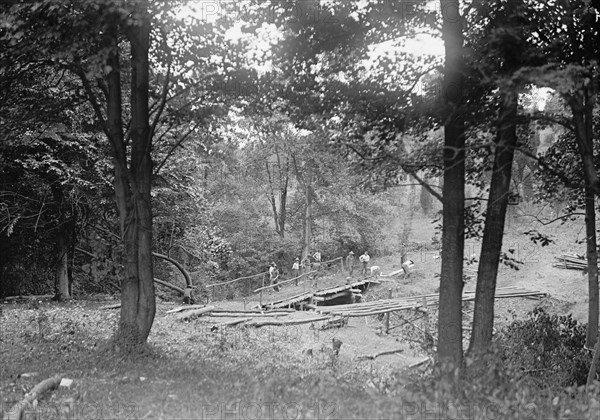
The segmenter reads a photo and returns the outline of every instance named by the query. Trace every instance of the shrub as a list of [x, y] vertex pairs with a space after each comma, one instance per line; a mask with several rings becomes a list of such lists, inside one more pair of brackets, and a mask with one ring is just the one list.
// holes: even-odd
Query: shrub
[[554, 386], [561, 387], [585, 384], [590, 362], [590, 356], [584, 348], [586, 331], [585, 326], [580, 324], [570, 316], [550, 315], [541, 308], [537, 308], [524, 320], [517, 320], [501, 331], [496, 338], [502, 349], [501, 357], [505, 364], [513, 367], [523, 375], [542, 380]]

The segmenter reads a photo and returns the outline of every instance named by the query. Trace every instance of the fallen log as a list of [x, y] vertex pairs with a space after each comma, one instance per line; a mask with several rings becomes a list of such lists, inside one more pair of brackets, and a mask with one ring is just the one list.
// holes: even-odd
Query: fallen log
[[183, 306], [177, 307], [168, 311], [166, 311], [166, 314], [169, 314], [179, 312], [186, 310], [200, 309], [205, 307], [205, 305], [186, 305], [188, 306]]
[[357, 359], [358, 361], [367, 360], [373, 360], [381, 356], [394, 354], [399, 353], [404, 351], [404, 349], [397, 349], [395, 350], [390, 350], [384, 351], [371, 355], [366, 355], [358, 356]]
[[177, 319], [180, 320], [184, 320], [189, 319], [193, 317], [200, 316], [204, 314], [209, 313], [215, 309], [215, 307], [213, 306], [210, 306], [199, 309], [187, 311], [177, 315]]
[[204, 315], [213, 318], [233, 318], [242, 316], [246, 316], [250, 315], [254, 318], [269, 318], [286, 316], [290, 314], [289, 312], [274, 312], [256, 313], [234, 312], [229, 313], [223, 312], [217, 312], [213, 311]]
[[121, 303], [117, 303], [119, 304], [105, 305], [98, 308], [100, 310], [117, 309], [121, 307]]
[[293, 309], [283, 308], [279, 308], [270, 311], [262, 310], [238, 310], [216, 309], [212, 312], [215, 313], [235, 313], [252, 314], [275, 313], [275, 312], [280, 313], [288, 313], [286, 314], [297, 312], [299, 312]]
[[315, 322], [322, 321], [330, 319], [330, 316], [323, 316], [317, 317], [297, 320], [252, 320], [241, 325], [248, 326], [259, 328], [265, 326], [282, 326], [297, 325]]
[[48, 391], [58, 387], [62, 379], [61, 375], [55, 375], [54, 377], [46, 379], [38, 384], [29, 392], [25, 395], [23, 399], [13, 406], [5, 415], [5, 420], [21, 420], [24, 411], [27, 406], [38, 399], [38, 397]]
[[240, 318], [238, 319], [218, 324], [211, 327], [211, 332], [215, 332], [222, 328], [235, 326], [240, 324], [251, 320], [253, 318]]
[[431, 359], [428, 357], [425, 358], [409, 365], [409, 368], [414, 368], [419, 366], [429, 361]]

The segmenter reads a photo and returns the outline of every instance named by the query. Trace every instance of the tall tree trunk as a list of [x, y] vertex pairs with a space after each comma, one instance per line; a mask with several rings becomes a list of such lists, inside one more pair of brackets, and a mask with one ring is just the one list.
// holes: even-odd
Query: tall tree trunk
[[598, 257], [596, 241], [596, 216], [595, 195], [586, 179], [585, 194], [585, 213], [587, 252], [588, 289], [589, 297], [588, 319], [586, 335], [586, 346], [591, 349], [595, 344], [597, 340], [599, 319], [599, 296], [598, 273]]
[[285, 237], [285, 230], [287, 211], [287, 199], [289, 180], [289, 159], [286, 162], [285, 172], [283, 176], [284, 177], [282, 185], [280, 189], [279, 214], [278, 220], [280, 236], [283, 238]]
[[148, 97], [149, 85], [149, 68], [150, 22], [146, 2], [139, 2], [136, 11], [136, 20], [126, 29], [131, 48], [131, 158], [129, 176], [130, 180], [129, 191], [130, 198], [125, 220], [123, 220], [126, 255], [126, 274], [123, 282], [121, 298], [122, 303], [119, 338], [127, 343], [136, 344], [145, 342], [149, 334], [155, 315], [155, 291], [153, 279], [151, 193], [152, 169]]
[[593, 108], [596, 96], [589, 89], [584, 86], [568, 99], [572, 114], [572, 119], [580, 155], [582, 159], [585, 183], [586, 242], [587, 242], [588, 283], [589, 295], [588, 320], [586, 338], [586, 346], [591, 348], [595, 345], [598, 336], [599, 316], [600, 307], [599, 302], [598, 269], [597, 265], [598, 259], [596, 241], [595, 195], [600, 194], [600, 181], [597, 174], [594, 162], [593, 141]]
[[56, 294], [56, 298], [60, 300], [67, 299], [70, 297], [69, 279], [69, 267], [68, 263], [69, 247], [69, 241], [67, 237], [68, 231], [62, 227], [59, 230], [58, 236], [56, 240], [57, 248], [56, 282], [55, 284]]
[[518, 93], [514, 85], [501, 89], [500, 102], [498, 136], [485, 221], [477, 279], [473, 326], [468, 354], [475, 357], [488, 349], [491, 343], [494, 319], [494, 305], [497, 276], [504, 232], [506, 213], [509, 199], [514, 153], [517, 143], [516, 120], [518, 108]]
[[308, 172], [305, 177], [305, 196], [306, 204], [304, 222], [303, 248], [302, 253], [302, 258], [303, 260], [310, 255], [310, 248], [312, 240], [313, 209], [312, 175], [312, 171], [309, 163]]
[[445, 136], [444, 149], [443, 221], [442, 238], [442, 264], [441, 269], [437, 352], [438, 362], [443, 371], [448, 372], [461, 367], [463, 354], [462, 337], [462, 309], [464, 233], [465, 139], [464, 121], [460, 109], [463, 99], [464, 78], [463, 73], [463, 43], [462, 22], [458, 0], [440, 0], [443, 23], [442, 31], [445, 47], [445, 68], [443, 84], [443, 91], [446, 110], [444, 114], [444, 132]]
[[150, 195], [152, 170], [150, 156], [151, 146], [148, 105], [148, 74], [149, 68], [148, 57], [150, 24], [146, 4], [140, 1], [134, 13], [136, 21], [126, 28], [131, 47], [131, 158], [128, 166], [127, 149], [123, 133], [121, 79], [119, 56], [118, 29], [116, 24], [107, 28], [105, 39], [108, 50], [107, 65], [110, 71], [107, 77], [108, 88], [106, 130], [113, 149], [115, 195], [118, 209], [122, 239], [124, 243], [124, 277], [121, 288], [121, 313], [117, 340], [127, 346], [140, 344], [146, 341], [152, 325], [155, 313], [155, 303], [152, 256], [152, 221]]

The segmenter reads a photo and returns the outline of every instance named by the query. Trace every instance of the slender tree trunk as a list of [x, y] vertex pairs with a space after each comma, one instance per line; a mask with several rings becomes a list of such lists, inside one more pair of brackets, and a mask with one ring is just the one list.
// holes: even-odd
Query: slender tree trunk
[[516, 121], [518, 106], [518, 92], [514, 87], [502, 88], [500, 99], [498, 138], [493, 169], [485, 222], [477, 279], [473, 326], [468, 354], [475, 357], [488, 349], [491, 343], [494, 320], [494, 305], [497, 276], [510, 191], [510, 187], [515, 148], [517, 144]]
[[585, 195], [585, 212], [587, 251], [587, 262], [588, 278], [589, 298], [588, 319], [586, 337], [586, 346], [592, 349], [597, 340], [599, 317], [599, 296], [598, 273], [598, 257], [596, 241], [596, 216], [595, 195], [593, 191], [586, 180]]
[[310, 248], [312, 240], [313, 209], [312, 182], [312, 173], [310, 165], [308, 168], [308, 173], [305, 179], [305, 196], [306, 204], [304, 221], [304, 232], [303, 239], [304, 237], [303, 245], [302, 258], [303, 260], [310, 255]]
[[446, 107], [444, 126], [445, 141], [443, 158], [444, 162], [442, 253], [442, 265], [441, 270], [437, 352], [438, 362], [443, 371], [448, 372], [461, 367], [463, 354], [462, 337], [462, 306], [464, 235], [465, 135], [463, 118], [459, 109], [462, 104], [464, 82], [463, 73], [463, 49], [462, 18], [460, 17], [458, 0], [440, 0], [443, 23], [442, 31], [445, 47], [445, 71], [443, 85], [444, 102]]
[[275, 197], [273, 181], [273, 177], [269, 168], [269, 162], [268, 159], [265, 163], [266, 169], [269, 185], [269, 191], [267, 195], [269, 201], [271, 205], [273, 219], [275, 227], [276, 233], [281, 237], [283, 237], [280, 229], [279, 218], [279, 213], [277, 209], [276, 201]]
[[280, 191], [279, 219], [278, 220], [280, 236], [283, 238], [285, 237], [285, 228], [287, 212], [287, 199], [289, 180], [289, 160], [286, 164], [285, 172], [283, 182]]
[[67, 299], [70, 297], [69, 286], [69, 268], [68, 264], [69, 244], [67, 237], [67, 231], [63, 228], [61, 228], [56, 241], [57, 245], [57, 255], [56, 278], [56, 298], [60, 300]]
[[579, 150], [583, 165], [585, 184], [585, 201], [588, 279], [589, 298], [587, 331], [586, 336], [586, 347], [593, 347], [597, 341], [598, 333], [600, 305], [598, 278], [598, 259], [596, 241], [595, 196], [600, 193], [600, 181], [597, 174], [594, 162], [593, 141], [593, 109], [595, 97], [589, 89], [583, 87], [568, 99], [572, 114], [572, 118]]

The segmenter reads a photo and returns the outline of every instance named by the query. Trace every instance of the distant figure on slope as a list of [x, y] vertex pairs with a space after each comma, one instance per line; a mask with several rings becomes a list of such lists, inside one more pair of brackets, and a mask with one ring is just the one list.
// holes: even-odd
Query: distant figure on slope
[[321, 261], [321, 254], [318, 250], [313, 256], [313, 257], [315, 261], [315, 262], [320, 263]]
[[300, 262], [298, 257], [296, 257], [294, 262], [292, 266], [292, 278], [296, 278], [295, 283], [296, 287], [298, 284], [298, 279], [300, 268]]
[[279, 272], [275, 263], [276, 262], [272, 262], [269, 269], [270, 280], [270, 284], [276, 286], [273, 288], [277, 293], [280, 289], [277, 284], [278, 282]]
[[370, 260], [370, 257], [366, 251], [365, 252], [365, 253], [359, 257], [359, 260], [362, 264], [362, 275], [365, 276], [367, 275], [367, 267]]
[[348, 270], [349, 274], [349, 276], [352, 276], [354, 267], [355, 259], [353, 251], [350, 251], [347, 257], [346, 258], [346, 266]]

